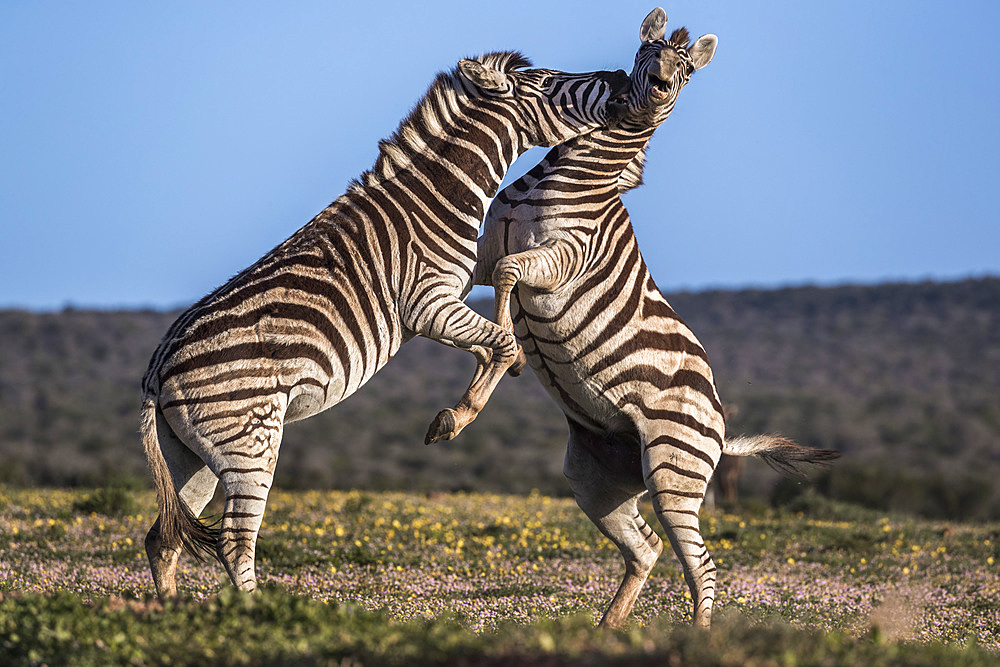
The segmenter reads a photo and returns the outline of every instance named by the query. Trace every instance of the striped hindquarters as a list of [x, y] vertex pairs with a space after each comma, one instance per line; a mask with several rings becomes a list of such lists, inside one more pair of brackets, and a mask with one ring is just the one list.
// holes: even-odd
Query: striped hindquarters
[[309, 416], [349, 395], [379, 369], [401, 344], [401, 329], [394, 304], [389, 301], [387, 289], [371, 287], [370, 270], [362, 272], [357, 253], [333, 246], [315, 230], [310, 234], [315, 242], [306, 250], [299, 250], [302, 239], [286, 243], [189, 309], [171, 327], [152, 359], [143, 382], [145, 395], [160, 395], [162, 408], [189, 408], [200, 419], [252, 408], [282, 393], [290, 400], [303, 397], [291, 406], [288, 420]]

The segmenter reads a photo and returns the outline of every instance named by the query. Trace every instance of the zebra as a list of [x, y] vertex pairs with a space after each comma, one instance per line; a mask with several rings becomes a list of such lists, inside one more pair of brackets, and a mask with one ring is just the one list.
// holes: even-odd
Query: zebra
[[[718, 38], [707, 34], [690, 46], [687, 29], [679, 28], [665, 41], [666, 14], [658, 7], [642, 22], [631, 87], [628, 116], [614, 128], [596, 131], [556, 147], [534, 168], [500, 193], [487, 213], [474, 280], [495, 287], [496, 322], [515, 331], [533, 371], [567, 416], [570, 436], [563, 469], [580, 508], [621, 551], [626, 573], [601, 622], [601, 626], [621, 627], [662, 549], [662, 542], [638, 511], [638, 501], [648, 492], [656, 514], [682, 566], [693, 602], [695, 626], [710, 626], [717, 570], [699, 532], [699, 511], [711, 476], [721, 454], [757, 455], [779, 469], [794, 473], [799, 462], [823, 463], [840, 455], [836, 451], [808, 449], [780, 436], [725, 438], [723, 410], [705, 349], [659, 292], [642, 258], [620, 193], [641, 184], [645, 149], [656, 127], [666, 119], [692, 73], [712, 61]], [[447, 425], [463, 421], [439, 416], [428, 431], [428, 443], [456, 435]], [[472, 413], [483, 406], [486, 396], [465, 396]]]
[[[142, 382], [141, 436], [157, 492], [159, 514], [144, 542], [158, 596], [176, 596], [175, 567], [181, 550], [219, 559], [237, 589], [255, 590], [255, 548], [285, 424], [309, 417], [338, 403], [358, 389], [408, 340], [418, 334], [473, 353], [478, 359], [508, 362], [519, 353], [514, 335], [475, 313], [462, 302], [471, 287], [478, 231], [486, 208], [514, 159], [534, 144], [550, 146], [616, 121], [625, 112], [624, 95], [630, 82], [624, 70], [574, 74], [534, 68], [524, 56], [511, 50], [461, 60], [454, 69], [440, 74], [391, 138], [382, 141], [375, 165], [350, 184], [348, 191], [265, 256], [190, 307], [170, 327], [152, 357]], [[225, 493], [225, 508], [218, 524], [209, 527], [198, 519], [220, 481]]]

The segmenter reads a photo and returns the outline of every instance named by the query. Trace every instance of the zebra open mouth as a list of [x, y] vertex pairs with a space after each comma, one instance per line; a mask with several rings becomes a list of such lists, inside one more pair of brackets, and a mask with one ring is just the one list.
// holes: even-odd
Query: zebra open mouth
[[670, 96], [671, 82], [668, 80], [664, 80], [651, 73], [647, 75], [652, 88], [651, 89], [652, 97], [658, 101], [664, 101]]

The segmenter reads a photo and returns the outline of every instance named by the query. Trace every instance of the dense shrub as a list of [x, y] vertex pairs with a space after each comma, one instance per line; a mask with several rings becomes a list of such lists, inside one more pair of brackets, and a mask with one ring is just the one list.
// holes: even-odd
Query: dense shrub
[[[995, 516], [1000, 463], [1000, 338], [995, 333], [1000, 304], [1000, 278], [961, 282], [679, 293], [667, 297], [708, 348], [723, 401], [737, 410], [728, 427], [732, 433], [778, 432], [810, 445], [840, 449], [844, 454], [824, 489], [834, 498], [852, 498], [875, 507], [905, 507], [934, 517]], [[279, 488], [464, 489], [524, 493], [534, 488], [553, 494], [569, 494], [560, 470], [567, 434], [565, 419], [528, 371], [520, 378], [506, 378], [481, 416], [454, 441], [423, 447], [424, 430], [437, 411], [456, 402], [472, 375], [472, 356], [419, 338], [412, 341], [358, 393], [326, 413], [287, 427], [275, 481]], [[178, 313], [147, 311], [104, 312], [68, 310], [57, 313], [0, 311], [0, 483], [101, 486], [113, 475], [146, 476], [138, 435], [139, 381], [158, 340]], [[744, 496], [769, 497], [775, 478], [750, 464], [741, 487]]]
[[540, 665], [786, 664], [923, 665], [983, 666], [995, 664], [997, 656], [972, 645], [963, 648], [934, 644], [887, 643], [878, 629], [859, 641], [841, 633], [795, 629], [777, 619], [756, 625], [735, 614], [723, 615], [709, 634], [686, 626], [654, 626], [622, 633], [596, 630], [590, 618], [572, 616], [520, 626], [508, 626], [493, 634], [475, 635], [448, 618], [392, 621], [382, 613], [365, 611], [356, 607], [326, 604], [269, 589], [251, 597], [225, 588], [217, 598], [205, 602], [105, 599], [86, 604], [69, 592], [50, 595], [0, 593], [0, 646], [9, 665], [197, 664], [236, 665], [292, 664], [303, 665], [369, 664], [396, 665]]

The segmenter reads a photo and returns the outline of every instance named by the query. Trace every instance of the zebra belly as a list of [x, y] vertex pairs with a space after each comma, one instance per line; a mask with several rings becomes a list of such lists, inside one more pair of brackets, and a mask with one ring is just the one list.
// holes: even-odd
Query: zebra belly
[[581, 378], [578, 372], [564, 368], [556, 368], [543, 352], [537, 350], [532, 353], [526, 353], [530, 364], [545, 388], [566, 414], [574, 418], [580, 423], [600, 432], [609, 433], [629, 432], [633, 429], [630, 421], [599, 385], [588, 378]]
[[[622, 409], [623, 402], [633, 403], [638, 394], [643, 402], [653, 406], [663, 400], [674, 400], [686, 391], [683, 387], [673, 388], [671, 378], [681, 371], [689, 371], [706, 378], [708, 384], [714, 382], [707, 362], [666, 340], [687, 327], [673, 326], [661, 320], [651, 327], [637, 314], [623, 322], [611, 319], [617, 311], [611, 307], [595, 315], [590, 303], [573, 303], [561, 292], [541, 293], [519, 287], [515, 318], [515, 333], [542, 384], [565, 412], [582, 424], [607, 433], [632, 433], [635, 429], [633, 418]], [[692, 346], [697, 346], [696, 338], [684, 336]], [[640, 343], [641, 334], [651, 337]]]
[[573, 330], [569, 319], [561, 319], [556, 322], [542, 324], [530, 314], [553, 311], [536, 310], [537, 303], [533, 301], [521, 305], [531, 307], [530, 312], [525, 307], [524, 320], [515, 316], [515, 333], [525, 352], [528, 362], [542, 385], [566, 414], [579, 423], [595, 431], [606, 433], [622, 433], [634, 431], [631, 422], [619, 409], [614, 400], [594, 379], [587, 364], [581, 358], [581, 346], [565, 340], [566, 332]]
[[181, 346], [166, 366], [169, 370], [159, 392], [160, 406], [172, 413], [171, 426], [183, 421], [192, 433], [210, 436], [226, 422], [244, 422], [264, 405], [282, 405], [282, 422], [298, 421], [322, 412], [345, 399], [366, 383], [398, 350], [405, 338], [398, 331], [379, 331], [378, 352], [365, 352], [353, 345], [338, 354], [327, 339], [313, 335], [309, 328], [264, 318], [249, 331], [228, 331], [211, 339]]

